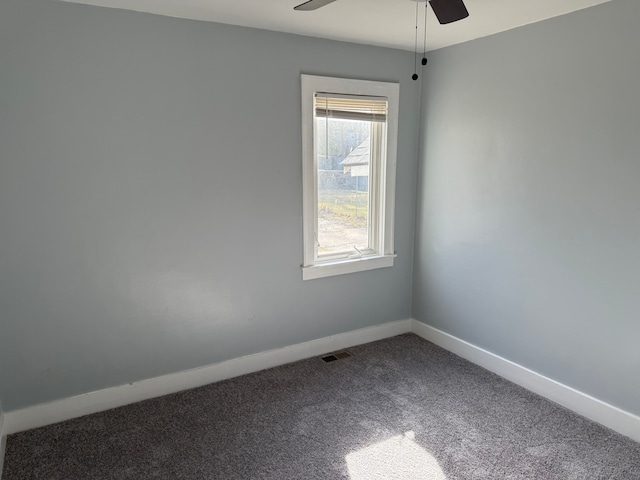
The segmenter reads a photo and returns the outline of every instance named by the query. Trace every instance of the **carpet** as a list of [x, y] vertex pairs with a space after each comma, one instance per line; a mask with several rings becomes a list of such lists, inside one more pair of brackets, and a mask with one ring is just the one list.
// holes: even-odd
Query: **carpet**
[[627, 480], [640, 479], [640, 444], [542, 398], [412, 334], [408, 334], [348, 349], [353, 356], [328, 363], [313, 358], [147, 401], [12, 435], [8, 437], [3, 480], [48, 479], [222, 479], [226, 480], [347, 479], [353, 480], [406, 479], [452, 480], [457, 479], [614, 479]]

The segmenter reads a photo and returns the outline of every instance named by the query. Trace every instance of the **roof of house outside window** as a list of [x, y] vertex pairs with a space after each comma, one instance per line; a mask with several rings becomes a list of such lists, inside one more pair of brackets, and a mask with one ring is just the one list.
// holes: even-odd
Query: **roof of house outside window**
[[370, 136], [353, 150], [350, 152], [340, 164], [346, 167], [364, 165], [368, 165], [370, 157]]

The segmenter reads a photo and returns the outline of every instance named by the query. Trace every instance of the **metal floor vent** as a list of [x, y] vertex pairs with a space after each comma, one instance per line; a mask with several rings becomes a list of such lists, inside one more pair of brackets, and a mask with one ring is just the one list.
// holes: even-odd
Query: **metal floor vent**
[[345, 351], [337, 353], [321, 357], [322, 360], [327, 363], [346, 358], [351, 357], [351, 354], [346, 351]]

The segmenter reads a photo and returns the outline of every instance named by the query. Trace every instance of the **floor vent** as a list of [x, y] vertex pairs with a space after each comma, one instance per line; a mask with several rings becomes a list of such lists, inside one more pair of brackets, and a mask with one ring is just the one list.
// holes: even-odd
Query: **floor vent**
[[347, 358], [351, 356], [351, 354], [346, 351], [341, 352], [337, 353], [334, 354], [321, 357], [322, 360], [327, 363], [342, 359]]

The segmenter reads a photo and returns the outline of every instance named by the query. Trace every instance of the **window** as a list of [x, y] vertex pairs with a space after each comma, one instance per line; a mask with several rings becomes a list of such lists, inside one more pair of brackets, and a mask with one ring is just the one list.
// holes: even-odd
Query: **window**
[[302, 266], [303, 280], [392, 266], [395, 256], [393, 246], [395, 180], [399, 84], [391, 83], [302, 75], [303, 193], [303, 217], [304, 261]]

